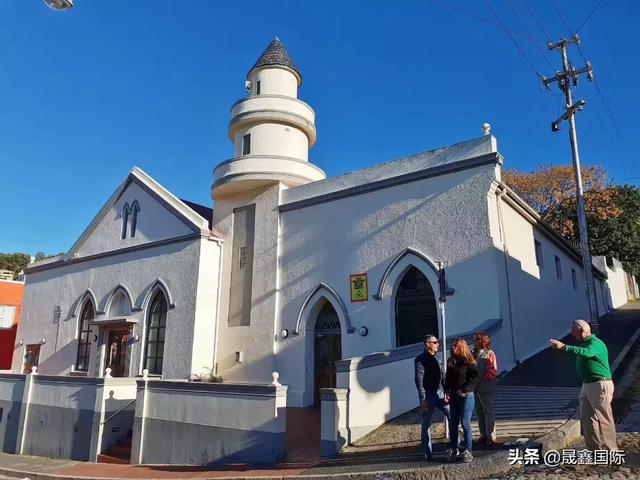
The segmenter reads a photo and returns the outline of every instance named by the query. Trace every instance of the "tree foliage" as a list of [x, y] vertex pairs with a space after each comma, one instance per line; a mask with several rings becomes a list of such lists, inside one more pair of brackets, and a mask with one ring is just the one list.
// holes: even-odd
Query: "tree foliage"
[[[608, 184], [605, 170], [600, 165], [582, 168], [583, 187], [585, 194], [585, 211], [587, 218], [591, 254], [598, 255], [614, 256], [623, 262], [627, 270], [636, 275], [640, 273], [640, 189], [630, 186], [612, 186]], [[568, 240], [574, 241], [579, 238], [574, 174], [572, 166], [542, 166], [532, 172], [521, 172], [513, 169], [504, 171], [503, 176], [506, 183], [531, 206], [553, 227]]]
[[24, 270], [29, 263], [31, 258], [29, 254], [21, 253], [0, 253], [0, 269], [4, 269], [13, 271], [15, 276], [19, 273]]

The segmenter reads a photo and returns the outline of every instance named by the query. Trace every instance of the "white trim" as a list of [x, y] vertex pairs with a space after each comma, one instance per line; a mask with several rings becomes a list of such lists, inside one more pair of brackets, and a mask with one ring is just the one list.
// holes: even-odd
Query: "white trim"
[[[434, 294], [434, 306], [436, 313], [436, 320], [437, 332], [424, 332], [433, 334], [441, 339], [443, 331], [440, 331], [442, 323], [441, 310], [438, 306], [439, 286], [438, 274], [429, 260], [421, 255], [417, 255], [412, 251], [405, 251], [392, 265], [385, 274], [389, 274], [383, 279], [386, 285], [380, 287], [384, 289], [390, 282], [391, 286], [390, 293], [386, 298], [389, 303], [390, 318], [391, 322], [389, 323], [391, 344], [389, 349], [402, 348], [397, 343], [396, 301], [397, 293], [399, 286], [407, 272], [413, 267], [422, 273], [430, 284]], [[381, 301], [385, 298], [381, 296]], [[391, 282], [388, 280], [392, 278]]]
[[196, 229], [202, 231], [209, 231], [208, 220], [203, 218], [142, 170], [137, 167], [133, 167], [125, 179], [117, 188], [81, 235], [76, 241], [68, 252], [61, 257], [65, 260], [73, 258], [81, 246], [97, 227], [100, 221], [106, 216], [108, 212], [120, 197], [131, 181], [136, 180], [155, 194], [183, 218], [187, 220]]
[[[147, 343], [146, 345], [147, 326], [149, 321], [151, 302], [157, 292], [161, 291], [164, 295], [167, 306], [165, 325], [165, 338], [163, 342], [163, 371], [165, 367], [164, 358], [165, 360], [164, 349], [166, 345], [167, 337], [167, 326], [169, 322], [169, 316], [171, 308], [169, 301], [170, 298], [166, 290], [166, 286], [162, 280], [158, 279], [152, 286], [143, 304], [143, 312], [142, 331], [140, 337], [141, 344], [138, 375], [142, 375], [143, 371], [145, 368], [145, 362]], [[153, 377], [163, 378], [163, 374], [152, 374]]]
[[77, 317], [80, 315], [86, 299], [88, 297], [92, 301], [94, 308], [94, 317], [100, 313], [105, 313], [98, 310], [99, 304], [98, 306], [97, 298], [91, 288], [87, 288], [78, 298], [76, 301], [76, 305], [72, 312], [71, 311], [70, 317]]
[[130, 291], [126, 286], [121, 283], [119, 283], [110, 293], [107, 298], [103, 306], [102, 311], [108, 314], [113, 300], [118, 291], [122, 291], [129, 301], [130, 313], [134, 311], [134, 304], [133, 297]]
[[[347, 308], [337, 291], [325, 283], [319, 283], [308, 295], [301, 306], [297, 319], [295, 329], [292, 333], [299, 336], [301, 327], [308, 319], [309, 309], [313, 309], [321, 297], [324, 297], [331, 302], [334, 308], [340, 317], [345, 333], [349, 334], [354, 332], [355, 330], [351, 323]], [[306, 314], [307, 317], [303, 322]]]
[[176, 307], [176, 303], [173, 301], [173, 297], [165, 281], [158, 277], [148, 289], [140, 305], [131, 308], [137, 311], [146, 310], [154, 292], [158, 288], [162, 289], [168, 304], [168, 309], [172, 309]]

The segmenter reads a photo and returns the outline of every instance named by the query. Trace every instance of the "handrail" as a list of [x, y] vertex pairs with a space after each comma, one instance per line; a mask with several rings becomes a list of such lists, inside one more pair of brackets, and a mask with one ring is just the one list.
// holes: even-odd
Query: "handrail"
[[136, 401], [136, 397], [129, 402], [114, 413], [106, 419], [100, 423], [100, 425], [104, 425], [105, 424], [120, 413], [129, 406]]

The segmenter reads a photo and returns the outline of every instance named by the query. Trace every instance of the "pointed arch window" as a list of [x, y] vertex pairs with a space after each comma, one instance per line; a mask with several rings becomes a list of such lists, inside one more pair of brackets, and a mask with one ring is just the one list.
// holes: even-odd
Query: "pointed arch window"
[[125, 239], [127, 236], [127, 230], [130, 211], [129, 203], [125, 203], [125, 204], [122, 210], [122, 220], [121, 239]]
[[158, 375], [162, 374], [166, 324], [167, 310], [167, 301], [162, 291], [158, 291], [153, 298], [149, 311], [147, 321], [146, 339], [144, 368], [148, 370], [150, 374]]
[[75, 368], [78, 371], [88, 372], [88, 368], [91, 344], [90, 339], [91, 330], [89, 323], [95, 316], [95, 310], [93, 304], [90, 300], [87, 300], [82, 310], [78, 330], [78, 346], [76, 363]]
[[395, 305], [396, 319], [396, 347], [421, 342], [425, 334], [432, 334], [438, 336], [438, 321], [435, 295], [429, 281], [420, 270], [413, 266], [404, 274], [396, 294]]
[[131, 207], [131, 219], [130, 236], [131, 238], [135, 237], [137, 225], [137, 221], [138, 213], [140, 209], [139, 205], [137, 201], [138, 200], [134, 201]]
[[339, 334], [341, 332], [341, 328], [339, 318], [333, 306], [329, 301], [325, 300], [316, 320], [315, 328], [315, 332]]

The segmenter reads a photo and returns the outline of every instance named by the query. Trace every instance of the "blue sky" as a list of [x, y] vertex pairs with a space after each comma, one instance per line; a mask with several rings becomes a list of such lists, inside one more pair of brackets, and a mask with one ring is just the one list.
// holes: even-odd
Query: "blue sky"
[[[534, 71], [549, 75], [560, 66], [559, 55], [545, 51], [546, 35], [554, 40], [569, 34], [553, 4], [572, 31], [582, 24], [599, 1], [526, 0], [457, 1], [407, 0], [225, 2], [210, 0], [99, 1], [79, 0], [70, 12], [53, 12], [39, 0], [3, 0], [0, 20], [0, 174], [2, 181], [0, 252], [66, 252], [134, 164], [141, 167], [177, 196], [210, 206], [211, 171], [217, 163], [233, 156], [226, 132], [231, 104], [242, 96], [246, 72], [275, 35], [280, 37], [304, 77], [300, 96], [317, 110], [318, 141], [309, 154], [311, 161], [333, 175], [478, 136], [483, 122], [490, 122], [507, 166], [527, 170], [541, 164], [571, 162], [566, 128], [553, 135], [548, 124], [562, 111], [558, 91], [544, 93]], [[604, 103], [594, 85], [583, 80], [574, 93], [589, 103], [578, 119], [582, 162], [603, 164], [615, 182], [640, 184], [640, 160], [637, 89], [639, 45], [634, 32], [640, 13], [640, 2], [605, 0], [581, 29], [583, 52], [592, 63]], [[498, 24], [492, 9], [516, 40], [522, 54]], [[569, 55], [578, 67], [585, 63], [574, 47]]]

